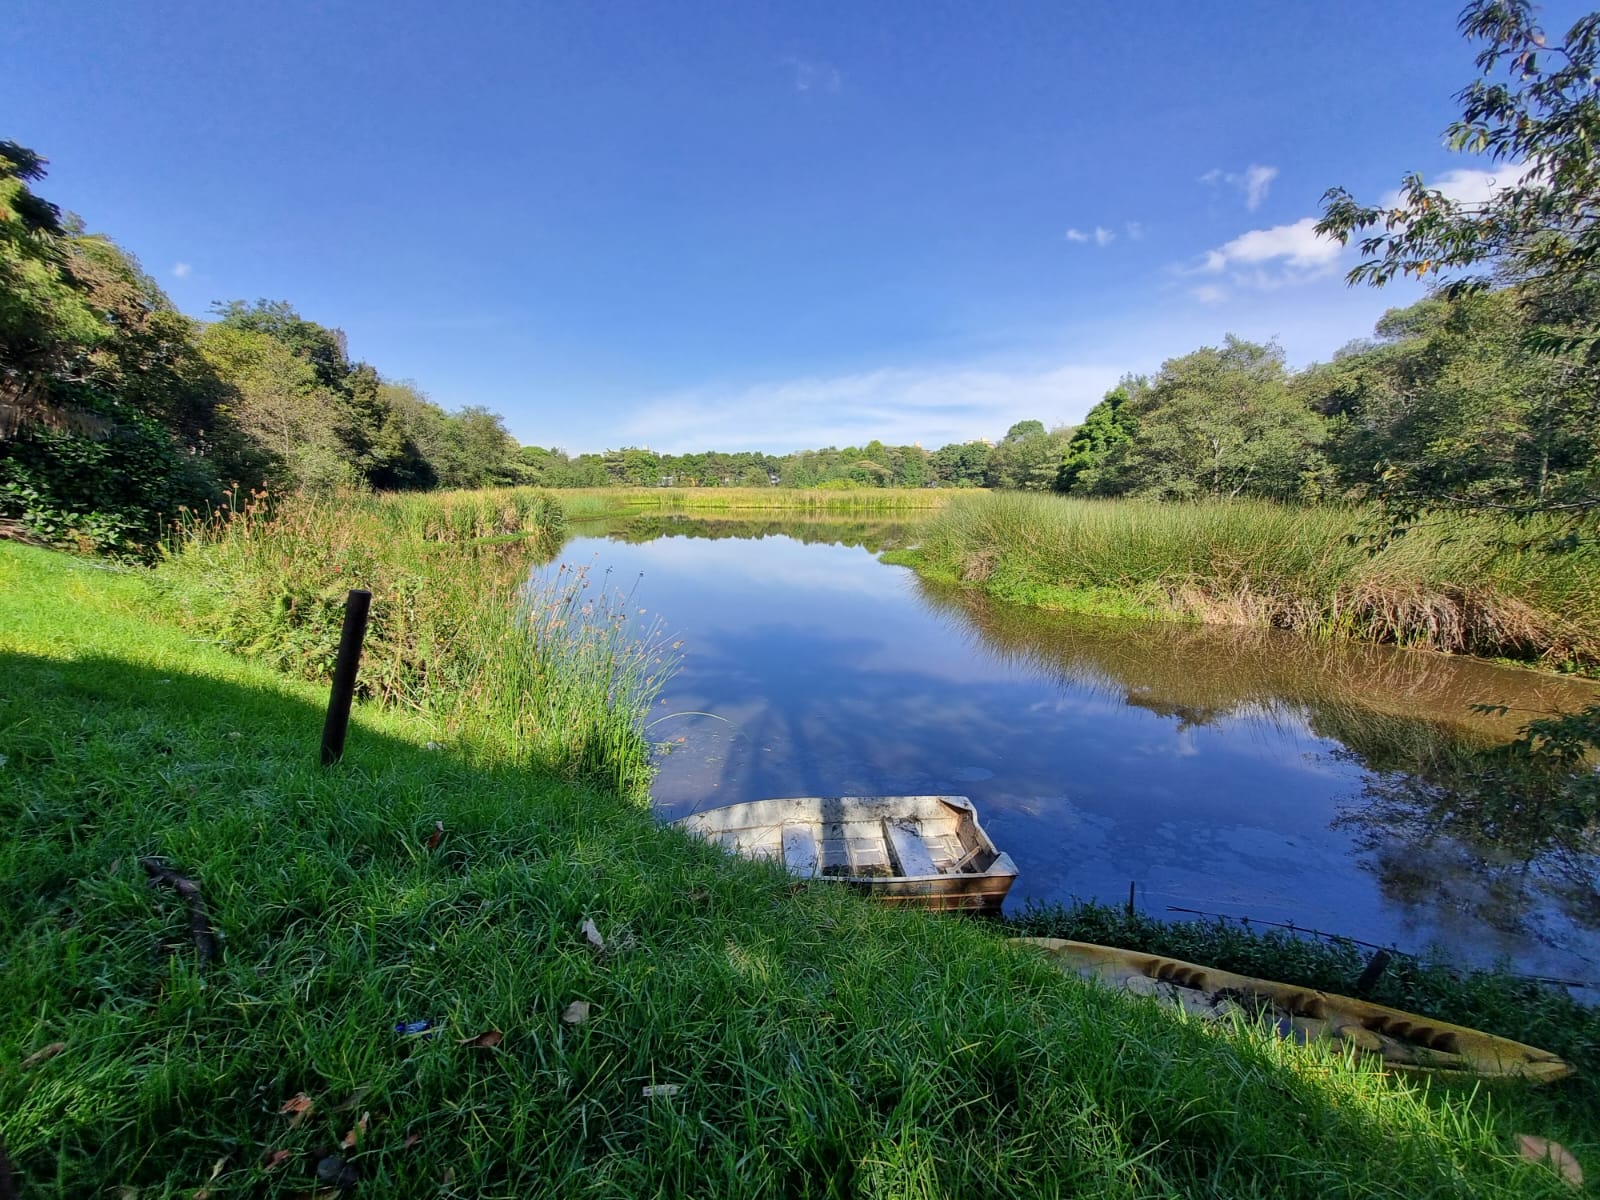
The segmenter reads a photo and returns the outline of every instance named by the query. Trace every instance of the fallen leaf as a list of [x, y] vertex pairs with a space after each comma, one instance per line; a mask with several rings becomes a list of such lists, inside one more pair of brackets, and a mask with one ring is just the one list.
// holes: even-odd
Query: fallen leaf
[[20, 1070], [26, 1071], [52, 1058], [66, 1049], [67, 1045], [63, 1042], [55, 1042], [44, 1047], [25, 1058], [20, 1065]]
[[441, 1182], [442, 1187], [447, 1188], [452, 1187], [456, 1176], [452, 1167], [447, 1167], [443, 1174]]
[[642, 1096], [647, 1099], [660, 1098], [669, 1098], [678, 1094], [681, 1089], [679, 1085], [673, 1084], [658, 1084], [656, 1085], [647, 1085], [642, 1088]]
[[276, 1169], [293, 1156], [293, 1151], [286, 1149], [279, 1149], [268, 1152], [262, 1159], [261, 1166], [263, 1170], [271, 1171]]
[[370, 1114], [364, 1111], [362, 1116], [341, 1141], [340, 1148], [345, 1150], [354, 1149], [360, 1137], [366, 1130], [368, 1126]]
[[402, 1149], [408, 1149], [417, 1144], [421, 1139], [421, 1135], [417, 1133], [410, 1133], [403, 1142]]
[[1579, 1188], [1583, 1186], [1584, 1175], [1580, 1165], [1572, 1154], [1561, 1144], [1541, 1137], [1523, 1134], [1517, 1136], [1518, 1149], [1521, 1156], [1527, 1161], [1548, 1166], [1572, 1187]]
[[280, 1114], [291, 1115], [290, 1128], [297, 1127], [312, 1110], [314, 1105], [312, 1101], [303, 1091], [286, 1102], [280, 1110]]
[[117, 1200], [137, 1200], [139, 1193], [139, 1188], [129, 1185], [120, 1185], [116, 1191]]
[[440, 843], [444, 835], [444, 827], [442, 821], [436, 821], [434, 831], [427, 840], [426, 847], [430, 851], [436, 848]]
[[469, 1038], [460, 1040], [458, 1044], [475, 1048], [495, 1048], [503, 1041], [504, 1035], [500, 1030], [490, 1029]]
[[230, 731], [225, 735], [228, 740], [233, 741], [239, 741], [243, 736], [241, 732], [237, 731]]
[[597, 950], [603, 950], [605, 946], [604, 940], [592, 919], [584, 918], [579, 927], [580, 931], [592, 947]]
[[691, 889], [685, 896], [691, 904], [699, 907], [707, 905], [711, 900], [711, 893], [708, 888], [698, 887]]
[[588, 1019], [591, 1009], [590, 1003], [583, 1000], [575, 1000], [566, 1007], [561, 1016], [561, 1020], [567, 1025], [580, 1025]]

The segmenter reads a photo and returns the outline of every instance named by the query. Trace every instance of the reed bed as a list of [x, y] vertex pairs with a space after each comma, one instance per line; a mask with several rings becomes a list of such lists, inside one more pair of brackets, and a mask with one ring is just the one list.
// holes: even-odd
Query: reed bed
[[919, 550], [901, 558], [933, 574], [983, 588], [999, 597], [1050, 607], [1184, 618], [1207, 623], [1266, 627], [1589, 669], [1600, 666], [1600, 552], [1592, 545], [1571, 546], [1567, 526], [1552, 518], [1516, 522], [1475, 514], [1437, 514], [1386, 538], [1372, 509], [1285, 506], [1263, 501], [1168, 504], [1000, 494], [977, 500], [959, 498], [922, 525]]
[[530, 570], [553, 555], [565, 524], [564, 510], [546, 494], [526, 488], [415, 496], [350, 496], [269, 503], [261, 498], [229, 514], [187, 526], [157, 573], [182, 621], [220, 646], [300, 679], [324, 680], [330, 675], [348, 590], [362, 587], [374, 593], [359, 680], [360, 694], [381, 706], [422, 710], [437, 720], [442, 738], [462, 738], [509, 753], [516, 762], [539, 761], [642, 797], [648, 775], [649, 750], [641, 731], [641, 720], [672, 661], [658, 629], [629, 619], [624, 596], [611, 594], [579, 571], [530, 587]]

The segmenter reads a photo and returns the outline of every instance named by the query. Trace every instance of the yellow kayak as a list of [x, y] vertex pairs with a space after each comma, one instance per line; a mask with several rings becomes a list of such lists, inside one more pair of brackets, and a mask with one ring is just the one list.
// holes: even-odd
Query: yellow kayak
[[1051, 938], [1014, 938], [1014, 942], [1041, 948], [1063, 972], [1100, 980], [1174, 1003], [1197, 1015], [1217, 1017], [1239, 1014], [1249, 1018], [1267, 1017], [1275, 1021], [1282, 1035], [1300, 1041], [1328, 1039], [1383, 1058], [1386, 1064], [1400, 1069], [1444, 1074], [1517, 1078], [1538, 1084], [1571, 1075], [1573, 1068], [1554, 1054], [1501, 1037], [1349, 997], [1246, 976], [1165, 957], [1094, 944]]

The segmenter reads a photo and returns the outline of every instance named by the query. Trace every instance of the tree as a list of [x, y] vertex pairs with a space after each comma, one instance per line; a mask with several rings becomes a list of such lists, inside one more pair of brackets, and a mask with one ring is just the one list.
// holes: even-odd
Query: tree
[[1054, 488], [1060, 492], [1090, 494], [1096, 490], [1098, 470], [1105, 465], [1117, 449], [1132, 437], [1136, 424], [1129, 407], [1130, 389], [1143, 388], [1143, 378], [1128, 378], [1119, 383], [1087, 415], [1068, 443], [1058, 467]]
[[1552, 46], [1534, 22], [1530, 0], [1471, 0], [1458, 21], [1465, 37], [1486, 43], [1475, 61], [1484, 76], [1458, 94], [1463, 116], [1446, 130], [1450, 146], [1514, 167], [1509, 185], [1481, 202], [1466, 203], [1450, 199], [1413, 173], [1404, 177], [1398, 204], [1362, 205], [1342, 187], [1328, 191], [1317, 231], [1345, 242], [1359, 232], [1365, 260], [1350, 271], [1349, 281], [1382, 285], [1398, 274], [1441, 280], [1458, 292], [1488, 287], [1488, 275], [1448, 275], [1469, 267], [1504, 265], [1554, 291], [1587, 281], [1600, 257], [1600, 162], [1593, 148], [1600, 143], [1600, 98], [1593, 83], [1600, 70], [1600, 12], [1575, 21], [1561, 44]]
[[1148, 385], [1134, 391], [1124, 405], [1136, 424], [1132, 436], [1114, 450], [1101, 470], [1096, 490], [1105, 494], [1131, 494], [1153, 498], [1230, 497], [1244, 494], [1288, 498], [1297, 494], [1302, 476], [1324, 434], [1321, 419], [1290, 396], [1282, 350], [1278, 346], [1250, 343], [1229, 335], [1221, 348], [1206, 347], [1165, 363]]
[[948, 486], [972, 487], [981, 486], [986, 479], [991, 447], [981, 440], [963, 443], [951, 443], [934, 452], [930, 459], [930, 465], [935, 481]]
[[1044, 436], [1044, 421], [1019, 421], [1006, 431], [1006, 436], [1001, 439], [1001, 443], [1010, 442], [1019, 442], [1026, 438]]
[[1028, 420], [1013, 424], [1001, 442], [993, 448], [988, 457], [986, 467], [986, 481], [990, 487], [1019, 490], [1049, 490], [1054, 486], [1058, 466], [1069, 437], [1068, 431], [1047, 432], [1042, 421]]

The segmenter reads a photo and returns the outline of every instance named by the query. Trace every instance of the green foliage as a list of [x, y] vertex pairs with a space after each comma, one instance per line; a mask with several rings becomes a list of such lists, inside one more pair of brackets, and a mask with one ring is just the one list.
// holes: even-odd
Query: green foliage
[[985, 482], [988, 487], [1005, 490], [1046, 491], [1054, 486], [1059, 465], [1071, 432], [1061, 428], [1047, 433], [1042, 421], [1032, 420], [1014, 423], [1003, 440], [991, 449], [986, 461]]
[[1089, 411], [1082, 425], [1075, 431], [1064, 452], [1057, 474], [1055, 491], [1092, 495], [1098, 490], [1100, 469], [1110, 461], [1118, 448], [1131, 439], [1137, 425], [1128, 404], [1132, 390], [1142, 390], [1146, 381], [1136, 378], [1124, 380]]
[[1072, 490], [1101, 495], [1124, 494], [1153, 499], [1221, 498], [1248, 495], [1286, 499], [1298, 496], [1304, 475], [1316, 462], [1316, 449], [1323, 437], [1322, 421], [1291, 396], [1281, 348], [1242, 341], [1230, 335], [1221, 348], [1206, 347], [1165, 363], [1153, 379], [1125, 381], [1120, 398], [1108, 398], [1094, 429], [1078, 447]]
[[1406, 504], [1447, 503], [1523, 510], [1581, 502], [1592, 491], [1600, 455], [1600, 410], [1595, 404], [1600, 371], [1531, 350], [1527, 334], [1538, 327], [1537, 316], [1515, 289], [1450, 298], [1438, 296], [1386, 315], [1377, 327], [1378, 340], [1342, 352], [1329, 364], [1308, 369], [1292, 382], [1292, 391], [1306, 404], [1331, 417], [1326, 452], [1344, 494]]
[[[1446, 131], [1451, 147], [1520, 168], [1494, 196], [1478, 204], [1452, 201], [1413, 173], [1403, 180], [1400, 202], [1391, 208], [1361, 205], [1341, 187], [1328, 191], [1318, 232], [1345, 240], [1362, 232], [1361, 252], [1369, 257], [1350, 271], [1350, 281], [1382, 285], [1398, 274], [1433, 279], [1453, 270], [1506, 263], [1556, 292], [1581, 284], [1591, 276], [1600, 251], [1600, 229], [1593, 218], [1600, 193], [1600, 166], [1593, 149], [1600, 136], [1600, 99], [1592, 85], [1600, 63], [1600, 12], [1577, 19], [1560, 44], [1552, 45], [1535, 23], [1529, 0], [1472, 0], [1463, 11], [1458, 25], [1466, 38], [1486, 43], [1475, 60], [1483, 76], [1459, 94], [1463, 116]], [[1488, 286], [1489, 278], [1481, 275], [1450, 278], [1457, 291]]]

